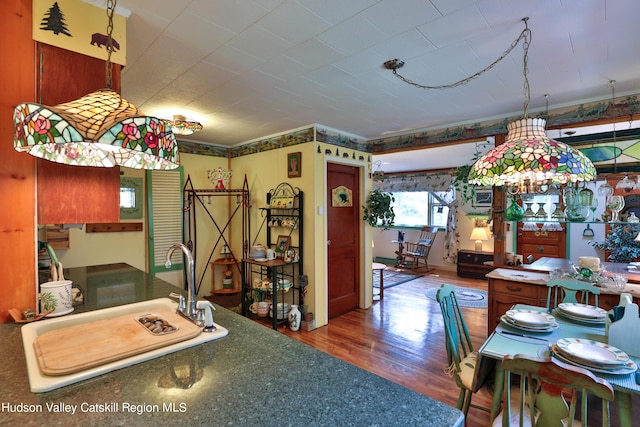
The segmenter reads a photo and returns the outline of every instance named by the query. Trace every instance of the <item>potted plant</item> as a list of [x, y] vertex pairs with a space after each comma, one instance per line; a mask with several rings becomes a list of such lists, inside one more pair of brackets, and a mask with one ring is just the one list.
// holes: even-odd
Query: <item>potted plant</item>
[[640, 231], [640, 225], [636, 224], [621, 224], [619, 225], [613, 225], [610, 231], [604, 241], [596, 242], [591, 243], [593, 247], [603, 250], [608, 254], [608, 258], [610, 262], [626, 263], [634, 261], [640, 257], [640, 242], [634, 240]]
[[382, 191], [378, 189], [373, 189], [369, 195], [363, 208], [364, 213], [363, 220], [367, 221], [368, 224], [374, 227], [377, 226], [382, 226], [384, 230], [388, 229], [394, 224], [395, 214], [393, 210], [392, 204], [395, 200], [392, 193]]

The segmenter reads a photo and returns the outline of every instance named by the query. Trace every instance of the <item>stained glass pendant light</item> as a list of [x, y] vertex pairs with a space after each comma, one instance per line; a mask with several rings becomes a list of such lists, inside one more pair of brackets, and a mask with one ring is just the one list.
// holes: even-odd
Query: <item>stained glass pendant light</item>
[[111, 89], [111, 65], [113, 18], [115, 7], [115, 0], [108, 0], [107, 13], [109, 19], [106, 70], [107, 88], [93, 92], [79, 99], [54, 106], [48, 106], [32, 103], [24, 103], [17, 106], [14, 111], [14, 148], [18, 151], [26, 151], [37, 157], [63, 164], [82, 166], [111, 167], [118, 165], [136, 169], [147, 169], [166, 170], [178, 168], [179, 164], [177, 143], [173, 134], [164, 120], [144, 115], [140, 110]]
[[469, 182], [477, 185], [490, 186], [505, 186], [510, 194], [537, 193], [546, 191], [550, 184], [565, 184], [569, 182], [586, 181], [595, 180], [596, 170], [591, 161], [579, 151], [563, 143], [548, 138], [545, 131], [545, 119], [538, 119], [526, 118], [508, 124], [507, 142], [494, 148], [479, 159], [473, 166], [469, 176]]
[[[538, 193], [546, 191], [551, 184], [564, 184], [571, 182], [595, 180], [596, 170], [591, 161], [582, 153], [566, 144], [548, 138], [545, 131], [546, 120], [539, 118], [528, 118], [527, 113], [530, 97], [530, 88], [527, 75], [528, 71], [528, 50], [531, 38], [531, 33], [527, 26], [524, 41], [524, 62], [525, 98], [523, 119], [508, 124], [507, 140], [484, 155], [473, 165], [469, 175], [469, 182], [476, 185], [489, 186], [505, 186], [510, 194]], [[525, 26], [529, 18], [524, 18]]]

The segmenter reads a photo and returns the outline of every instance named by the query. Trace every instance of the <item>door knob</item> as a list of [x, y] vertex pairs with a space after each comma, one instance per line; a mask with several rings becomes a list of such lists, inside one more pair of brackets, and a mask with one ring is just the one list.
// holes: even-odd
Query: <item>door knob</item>
[[327, 245], [328, 247], [331, 243], [331, 240], [327, 240]]

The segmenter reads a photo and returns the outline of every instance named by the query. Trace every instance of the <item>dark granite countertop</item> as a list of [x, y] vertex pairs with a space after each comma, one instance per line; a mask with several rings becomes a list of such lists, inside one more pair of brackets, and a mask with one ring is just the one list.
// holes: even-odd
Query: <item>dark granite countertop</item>
[[[326, 354], [217, 305], [213, 320], [230, 330], [226, 337], [45, 393], [31, 393], [29, 385], [20, 328], [18, 324], [0, 324], [0, 362], [4, 366], [0, 372], [0, 425], [98, 425], [103, 426], [138, 425], [193, 425], [313, 426], [464, 425], [462, 413], [456, 409]], [[143, 273], [143, 282], [137, 284], [136, 301], [164, 297], [178, 288]], [[89, 300], [85, 306], [77, 308], [76, 312], [93, 309]], [[88, 285], [87, 296], [95, 295]]]

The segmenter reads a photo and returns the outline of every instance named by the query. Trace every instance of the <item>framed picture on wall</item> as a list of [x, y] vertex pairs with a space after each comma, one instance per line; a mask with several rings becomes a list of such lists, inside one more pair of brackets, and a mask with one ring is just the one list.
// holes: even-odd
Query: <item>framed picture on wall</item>
[[488, 187], [483, 187], [475, 190], [475, 193], [472, 199], [472, 207], [492, 207], [492, 202], [493, 190]]
[[282, 257], [286, 252], [289, 248], [290, 244], [290, 237], [286, 235], [279, 235], [276, 242], [276, 246], [275, 251], [277, 255], [277, 256]]
[[301, 177], [301, 152], [296, 152], [294, 153], [288, 153], [287, 158], [287, 162], [288, 176], [289, 178], [296, 177]]

